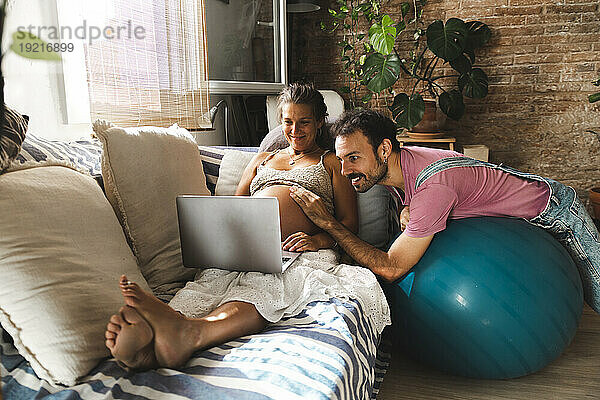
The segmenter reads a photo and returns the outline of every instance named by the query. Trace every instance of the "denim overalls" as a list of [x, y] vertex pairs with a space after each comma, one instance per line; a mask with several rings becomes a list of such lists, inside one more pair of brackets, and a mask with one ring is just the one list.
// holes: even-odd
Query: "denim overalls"
[[449, 157], [434, 162], [423, 169], [416, 177], [415, 190], [429, 178], [435, 174], [448, 169], [459, 167], [486, 167], [500, 170], [521, 178], [540, 181], [546, 183], [550, 189], [550, 199], [545, 209], [537, 216], [526, 221], [551, 233], [568, 251], [578, 267], [582, 283], [585, 300], [596, 312], [600, 314], [600, 241], [599, 234], [591, 218], [578, 198], [574, 189], [559, 182], [532, 174], [519, 171], [502, 165], [497, 165], [466, 157]]

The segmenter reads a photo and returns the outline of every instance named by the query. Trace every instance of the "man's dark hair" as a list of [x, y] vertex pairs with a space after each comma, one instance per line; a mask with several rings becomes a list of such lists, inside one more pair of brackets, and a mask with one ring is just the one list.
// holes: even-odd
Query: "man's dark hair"
[[359, 130], [366, 136], [376, 154], [378, 147], [386, 137], [392, 144], [392, 151], [400, 152], [400, 145], [396, 137], [397, 133], [397, 126], [392, 120], [381, 113], [373, 110], [363, 109], [355, 109], [343, 113], [335, 122], [331, 128], [331, 134], [334, 139], [339, 136], [344, 136], [352, 134]]

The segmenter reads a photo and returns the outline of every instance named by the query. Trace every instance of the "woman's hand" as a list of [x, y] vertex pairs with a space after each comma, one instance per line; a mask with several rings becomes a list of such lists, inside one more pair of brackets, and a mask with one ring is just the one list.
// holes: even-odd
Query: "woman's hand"
[[405, 206], [402, 210], [400, 214], [400, 220], [399, 218], [400, 228], [403, 232], [404, 231], [409, 222], [409, 206]]
[[299, 252], [312, 251], [316, 251], [321, 248], [321, 244], [319, 240], [314, 236], [309, 235], [303, 232], [297, 232], [292, 234], [283, 242], [282, 247], [283, 251]]

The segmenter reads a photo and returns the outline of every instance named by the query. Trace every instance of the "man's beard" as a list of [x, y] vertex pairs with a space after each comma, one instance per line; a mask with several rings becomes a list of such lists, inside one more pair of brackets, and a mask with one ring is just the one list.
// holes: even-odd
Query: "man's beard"
[[377, 166], [373, 170], [366, 173], [367, 174], [357, 173], [352, 173], [347, 176], [350, 180], [357, 178], [362, 178], [357, 185], [352, 184], [354, 188], [358, 193], [363, 193], [367, 191], [377, 184], [382, 180], [388, 175], [388, 165], [381, 160], [376, 153], [375, 158], [376, 156]]

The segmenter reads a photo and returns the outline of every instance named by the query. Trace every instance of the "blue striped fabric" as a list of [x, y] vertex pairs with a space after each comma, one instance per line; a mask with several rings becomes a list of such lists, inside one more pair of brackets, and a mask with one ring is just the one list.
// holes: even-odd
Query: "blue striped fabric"
[[62, 141], [54, 141], [38, 137], [28, 133], [23, 144], [20, 152], [16, 160], [22, 163], [29, 161], [62, 160], [69, 161], [79, 168], [88, 171], [93, 176], [97, 176], [101, 175], [101, 161], [102, 147], [99, 140], [95, 139], [74, 141], [70, 142]]
[[59, 399], [97, 399], [112, 398], [135, 399], [234, 399], [238, 400], [261, 399], [346, 399], [350, 400], [375, 399], [389, 363], [389, 354], [376, 354], [380, 338], [362, 312], [357, 302], [332, 299], [327, 302], [313, 302], [300, 314], [271, 325], [261, 333], [243, 337], [196, 354], [181, 371], [163, 369], [134, 373], [128, 373], [118, 367], [114, 359], [108, 359], [98, 366], [76, 386], [68, 388], [56, 388], [37, 378], [31, 367], [4, 338], [0, 343], [2, 387], [5, 400], [32, 398]]

